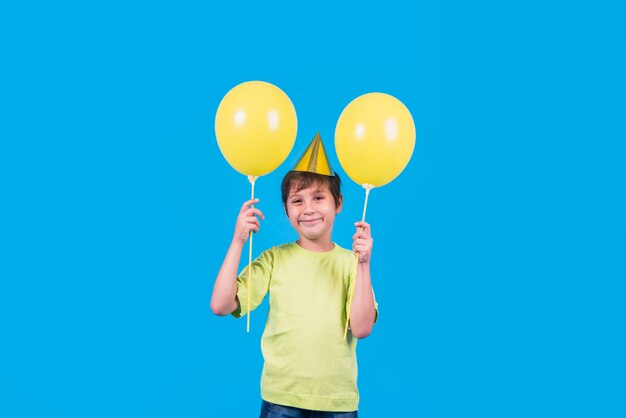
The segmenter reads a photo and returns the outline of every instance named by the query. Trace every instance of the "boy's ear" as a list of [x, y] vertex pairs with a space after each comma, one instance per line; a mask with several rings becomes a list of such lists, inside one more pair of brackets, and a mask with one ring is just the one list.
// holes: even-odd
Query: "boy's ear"
[[339, 214], [341, 212], [343, 203], [343, 196], [341, 195], [339, 195], [339, 199], [338, 197], [339, 202], [337, 206], [336, 207], [336, 214]]

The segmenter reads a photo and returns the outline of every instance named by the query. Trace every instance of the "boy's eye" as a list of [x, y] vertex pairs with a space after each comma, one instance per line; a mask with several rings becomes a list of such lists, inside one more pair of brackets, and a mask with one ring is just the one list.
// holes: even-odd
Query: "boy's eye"
[[297, 204], [301, 203], [301, 200], [299, 199], [295, 199], [294, 201], [293, 199], [291, 203], [293, 204]]
[[316, 195], [314, 199], [317, 200], [323, 200], [324, 198], [324, 196], [322, 195], [318, 195], [317, 197]]

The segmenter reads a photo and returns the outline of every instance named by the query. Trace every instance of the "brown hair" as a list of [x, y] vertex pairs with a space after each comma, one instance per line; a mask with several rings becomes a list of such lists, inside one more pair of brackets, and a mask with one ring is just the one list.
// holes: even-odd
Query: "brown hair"
[[296, 192], [309, 187], [312, 185], [317, 184], [321, 186], [326, 185], [333, 197], [336, 209], [341, 203], [342, 197], [340, 189], [341, 181], [336, 172], [334, 176], [328, 176], [309, 172], [299, 171], [289, 171], [282, 180], [281, 189], [282, 201], [286, 211], [287, 205], [287, 199], [292, 188], [295, 188]]

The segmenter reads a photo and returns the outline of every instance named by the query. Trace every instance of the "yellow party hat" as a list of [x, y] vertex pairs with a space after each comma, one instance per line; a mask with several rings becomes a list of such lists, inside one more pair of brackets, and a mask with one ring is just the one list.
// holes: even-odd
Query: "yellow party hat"
[[314, 173], [329, 176], [334, 176], [335, 174], [328, 159], [320, 134], [318, 132], [308, 146], [297, 162], [292, 171], [301, 171]]

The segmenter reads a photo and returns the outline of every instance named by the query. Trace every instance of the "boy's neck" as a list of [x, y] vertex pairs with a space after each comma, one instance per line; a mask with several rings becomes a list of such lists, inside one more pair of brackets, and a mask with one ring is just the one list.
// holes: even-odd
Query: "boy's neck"
[[333, 250], [335, 246], [331, 239], [319, 240], [308, 240], [300, 236], [296, 242], [300, 247], [306, 250], [313, 252], [327, 252]]

